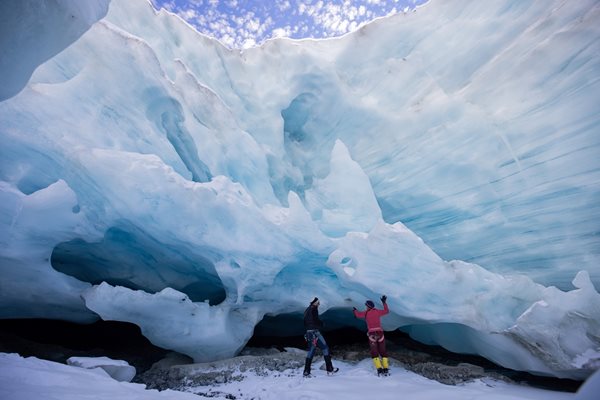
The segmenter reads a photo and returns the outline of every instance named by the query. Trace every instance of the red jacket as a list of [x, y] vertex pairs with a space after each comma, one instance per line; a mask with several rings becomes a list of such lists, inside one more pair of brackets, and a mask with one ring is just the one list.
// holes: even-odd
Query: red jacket
[[353, 310], [355, 317], [360, 318], [364, 318], [366, 321], [368, 332], [377, 331], [381, 331], [383, 330], [381, 326], [380, 317], [389, 313], [389, 309], [387, 303], [383, 303], [384, 308], [382, 310], [374, 308], [368, 310], [368, 308], [364, 311]]

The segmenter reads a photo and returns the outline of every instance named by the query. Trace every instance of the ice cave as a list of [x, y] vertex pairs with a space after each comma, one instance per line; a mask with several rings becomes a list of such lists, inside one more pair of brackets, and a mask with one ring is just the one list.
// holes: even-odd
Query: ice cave
[[430, 1], [419, 9], [382, 18], [342, 37], [320, 40], [273, 39], [251, 49], [229, 49], [216, 40], [200, 34], [173, 13], [155, 10], [147, 0], [55, 0], [40, 8], [35, 0], [2, 1], [0, 8], [0, 319], [43, 318], [87, 324], [101, 320], [134, 323], [153, 344], [204, 361], [232, 357], [247, 343], [259, 323], [269, 317], [274, 334], [287, 334], [295, 329], [284, 323], [303, 311], [314, 296], [320, 297], [326, 323], [333, 327], [353, 326], [352, 308], [386, 293], [391, 311], [383, 328], [407, 333], [414, 339], [459, 353], [477, 354], [505, 367], [553, 377], [583, 379], [600, 367], [600, 25], [600, 3], [596, 0], [565, 1], [557, 0]]

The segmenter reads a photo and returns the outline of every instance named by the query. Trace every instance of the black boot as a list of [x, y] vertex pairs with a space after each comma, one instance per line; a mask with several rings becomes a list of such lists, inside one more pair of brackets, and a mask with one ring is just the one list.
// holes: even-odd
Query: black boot
[[309, 377], [311, 373], [311, 368], [312, 358], [306, 358], [305, 363], [304, 371], [302, 376]]
[[326, 367], [328, 374], [333, 373], [335, 373], [339, 371], [339, 368], [334, 368], [332, 364], [331, 357], [330, 355], [326, 355], [328, 356], [324, 356]]

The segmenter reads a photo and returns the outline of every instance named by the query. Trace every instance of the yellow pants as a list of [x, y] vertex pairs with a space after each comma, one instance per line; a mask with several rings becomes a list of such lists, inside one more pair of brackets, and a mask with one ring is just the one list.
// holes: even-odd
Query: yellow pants
[[387, 357], [384, 357], [380, 359], [379, 357], [375, 357], [377, 358], [373, 358], [373, 362], [376, 369], [385, 368], [385, 369], [389, 368], [389, 362]]

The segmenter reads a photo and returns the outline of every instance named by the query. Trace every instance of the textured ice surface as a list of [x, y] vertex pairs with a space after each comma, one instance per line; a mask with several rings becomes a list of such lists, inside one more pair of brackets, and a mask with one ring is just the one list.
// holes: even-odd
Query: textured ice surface
[[[45, 317], [87, 322], [100, 318], [135, 322], [152, 342], [204, 361], [233, 355], [243, 346], [262, 317], [301, 312], [315, 295], [322, 299], [323, 309], [348, 310], [386, 292], [392, 312], [384, 321], [386, 329], [402, 328], [416, 338], [457, 351], [481, 354], [507, 367], [563, 377], [583, 378], [597, 368], [600, 349], [600, 296], [594, 286], [600, 282], [600, 167], [599, 146], [600, 6], [597, 1], [524, 1], [454, 2], [432, 1], [414, 12], [381, 19], [341, 38], [317, 41], [277, 39], [246, 51], [228, 50], [215, 40], [198, 35], [183, 21], [142, 1], [113, 0], [104, 19], [101, 1], [85, 13], [88, 31], [78, 38], [62, 22], [64, 2], [44, 2], [50, 11], [34, 16], [21, 7], [4, 7], [3, 22], [25, 14], [52, 28], [50, 60], [25, 56], [36, 51], [36, 43], [2, 40], [2, 50], [20, 48], [19, 69], [35, 71], [22, 91], [8, 91], [0, 105], [0, 312], [1, 318]], [[10, 24], [13, 37], [24, 37], [24, 26]], [[0, 64], [3, 79], [14, 72], [14, 65]]]
[[95, 23], [106, 15], [110, 0], [88, 0], [84, 2], [77, 0], [3, 0], [0, 4], [0, 48], [2, 52], [0, 59], [0, 101], [10, 98], [24, 88], [36, 67], [43, 62], [51, 58], [75, 41]]
[[120, 360], [115, 360], [104, 356], [102, 357], [71, 357], [67, 360], [67, 364], [88, 369], [101, 369], [114, 379], [121, 382], [131, 382], [136, 373], [135, 367], [129, 365], [126, 361]]

